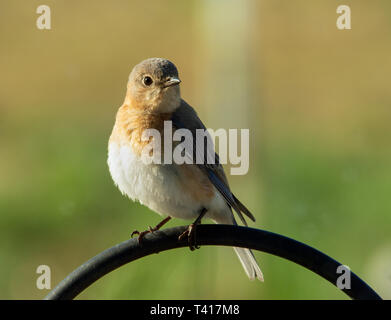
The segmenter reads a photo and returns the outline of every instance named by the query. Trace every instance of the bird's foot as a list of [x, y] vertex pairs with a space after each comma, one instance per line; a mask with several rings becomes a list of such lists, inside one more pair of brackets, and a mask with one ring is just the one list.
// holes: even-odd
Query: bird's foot
[[138, 230], [134, 230], [131, 235], [131, 238], [133, 238], [133, 236], [138, 235], [138, 240], [139, 244], [140, 244], [142, 240], [145, 236], [145, 235], [149, 233], [153, 233], [155, 231], [159, 229], [155, 228], [152, 228], [150, 225], [148, 229], [149, 230], [147, 230], [140, 232]]
[[196, 230], [197, 224], [193, 223], [188, 226], [188, 227], [178, 238], [179, 241], [183, 240], [187, 235], [189, 247], [191, 251], [193, 251], [200, 248], [196, 243]]
[[191, 224], [188, 227], [178, 238], [179, 241], [183, 240], [187, 235], [188, 239], [188, 242], [190, 250], [193, 251], [200, 248], [196, 243], [196, 226], [200, 224], [202, 219], [205, 215], [208, 209], [202, 208], [199, 215], [195, 221]]
[[168, 217], [163, 220], [157, 225], [153, 228], [150, 225], [148, 229], [142, 232], [140, 232], [137, 230], [133, 231], [131, 235], [131, 239], [134, 235], [138, 235], [138, 240], [139, 244], [140, 244], [143, 238], [149, 233], [153, 233], [153, 232], [158, 230], [166, 223], [172, 218], [170, 217]]

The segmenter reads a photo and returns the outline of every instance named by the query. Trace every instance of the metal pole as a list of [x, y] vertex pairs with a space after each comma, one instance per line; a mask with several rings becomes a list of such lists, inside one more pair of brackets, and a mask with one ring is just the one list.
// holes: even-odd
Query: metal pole
[[[338, 277], [337, 269], [341, 264], [323, 253], [305, 244], [275, 233], [246, 227], [226, 225], [198, 225], [197, 230], [197, 245], [216, 245], [244, 247], [269, 253], [286, 259], [296, 263], [314, 272], [335, 285]], [[146, 235], [141, 244], [136, 239], [130, 239], [114, 246], [102, 252], [79, 267], [69, 275], [44, 298], [48, 300], [72, 299], [97, 280], [112, 271], [128, 263], [151, 254], [182, 247], [188, 247], [187, 240], [178, 241], [178, 237], [188, 226], [183, 226], [158, 231]], [[378, 300], [382, 298], [356, 275], [351, 271], [351, 289], [342, 289], [351, 299]]]

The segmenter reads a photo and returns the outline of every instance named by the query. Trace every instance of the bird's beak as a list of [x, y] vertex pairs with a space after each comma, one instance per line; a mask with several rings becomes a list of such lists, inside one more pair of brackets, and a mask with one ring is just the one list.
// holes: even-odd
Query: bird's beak
[[177, 78], [171, 77], [167, 79], [163, 84], [164, 88], [169, 87], [177, 85], [182, 81]]

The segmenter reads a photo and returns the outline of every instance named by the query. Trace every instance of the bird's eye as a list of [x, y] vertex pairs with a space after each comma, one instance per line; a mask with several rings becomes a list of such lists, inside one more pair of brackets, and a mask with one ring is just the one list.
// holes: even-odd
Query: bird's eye
[[147, 76], [146, 75], [143, 79], [143, 81], [144, 85], [149, 86], [153, 83], [153, 81], [151, 77]]

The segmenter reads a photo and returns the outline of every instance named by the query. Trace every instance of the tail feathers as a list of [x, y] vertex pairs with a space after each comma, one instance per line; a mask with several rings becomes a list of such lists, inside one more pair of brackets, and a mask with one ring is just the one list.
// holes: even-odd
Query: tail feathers
[[[263, 274], [251, 250], [247, 248], [233, 247], [246, 273], [250, 280], [254, 280], [256, 278], [261, 281], [264, 282]], [[221, 215], [214, 218], [215, 223], [237, 225], [237, 224], [231, 210], [225, 215]]]
[[264, 281], [263, 274], [251, 250], [246, 248], [242, 248], [234, 247], [234, 249], [246, 273], [250, 280], [254, 280], [256, 278], [261, 281], [263, 282]]

